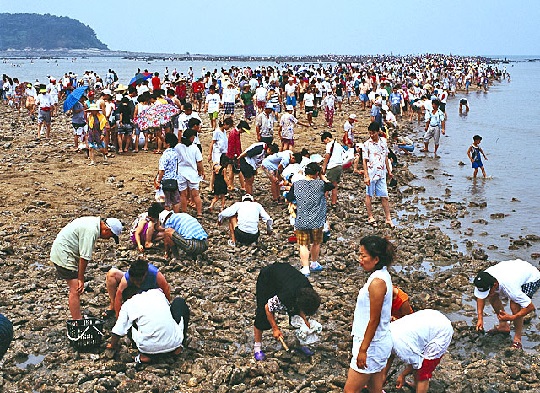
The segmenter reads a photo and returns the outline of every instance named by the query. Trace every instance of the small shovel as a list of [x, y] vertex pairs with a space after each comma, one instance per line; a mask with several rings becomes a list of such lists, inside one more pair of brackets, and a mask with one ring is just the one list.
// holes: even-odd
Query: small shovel
[[284, 341], [283, 337], [279, 337], [278, 339], [282, 345], [286, 352], [287, 351], [288, 353], [289, 349], [289, 348]]

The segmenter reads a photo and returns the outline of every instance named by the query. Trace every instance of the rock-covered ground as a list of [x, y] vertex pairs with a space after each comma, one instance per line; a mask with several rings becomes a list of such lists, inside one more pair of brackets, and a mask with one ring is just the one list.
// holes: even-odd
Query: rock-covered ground
[[[110, 356], [104, 349], [113, 321], [106, 322], [104, 344], [92, 352], [75, 352], [66, 339], [67, 287], [56, 275], [48, 260], [50, 247], [58, 231], [73, 218], [86, 215], [117, 216], [126, 228], [119, 247], [108, 241], [98, 240], [94, 261], [88, 265], [86, 290], [82, 297], [82, 308], [87, 315], [99, 316], [108, 303], [104, 280], [106, 271], [113, 265], [126, 269], [136, 253], [129, 247], [127, 232], [133, 219], [153, 201], [152, 179], [157, 170], [158, 155], [146, 153], [117, 155], [108, 166], [87, 167], [84, 155], [73, 153], [70, 119], [62, 115], [54, 118], [52, 139], [35, 141], [36, 125], [0, 104], [0, 173], [3, 191], [0, 195], [0, 312], [12, 319], [15, 329], [14, 340], [0, 367], [0, 391], [14, 392], [337, 392], [343, 389], [350, 358], [351, 339], [350, 332], [356, 295], [368, 276], [357, 266], [357, 243], [363, 236], [374, 233], [367, 221], [364, 205], [364, 188], [358, 176], [346, 172], [341, 188], [338, 208], [329, 212], [333, 235], [322, 248], [323, 273], [312, 275], [311, 280], [324, 301], [316, 317], [325, 327], [312, 359], [294, 352], [286, 352], [266, 333], [264, 340], [268, 361], [255, 363], [252, 354], [255, 281], [260, 268], [277, 260], [299, 265], [297, 247], [286, 240], [292, 233], [284, 206], [272, 205], [267, 179], [259, 173], [255, 195], [275, 220], [275, 236], [263, 236], [259, 246], [232, 248], [227, 245], [226, 226], [217, 227], [217, 215], [205, 212], [203, 225], [209, 234], [211, 246], [203, 258], [165, 261], [162, 249], [152, 250], [147, 256], [165, 275], [171, 286], [173, 296], [184, 296], [192, 310], [189, 347], [177, 358], [164, 356], [142, 370], [135, 371], [133, 359], [137, 352], [126, 341], [116, 356]], [[540, 391], [539, 357], [535, 354], [509, 349], [510, 338], [483, 336], [474, 331], [471, 322], [475, 315], [470, 281], [477, 271], [489, 265], [486, 254], [478, 248], [463, 256], [437, 226], [426, 225], [427, 216], [419, 213], [419, 205], [433, 218], [452, 221], [456, 226], [467, 211], [460, 203], [449, 203], [424, 195], [422, 188], [407, 185], [415, 177], [408, 169], [408, 162], [423, 159], [414, 155], [402, 158], [403, 165], [394, 172], [399, 183], [390, 198], [394, 216], [403, 211], [397, 229], [379, 228], [375, 232], [391, 238], [399, 248], [391, 279], [409, 294], [414, 309], [435, 308], [452, 317], [455, 330], [453, 343], [434, 375], [430, 392], [497, 392]], [[323, 153], [319, 133], [324, 129], [322, 116], [317, 119], [317, 129], [299, 128], [296, 149], [307, 146], [312, 153]], [[344, 120], [350, 112], [356, 112], [361, 120], [356, 129], [359, 140], [367, 139], [368, 113], [351, 104], [336, 114], [334, 128], [339, 141]], [[287, 319], [282, 316], [279, 320], [291, 348], [295, 346], [293, 331], [287, 328]], [[412, 123], [403, 122], [402, 131], [417, 141], [419, 133]], [[375, 212], [380, 224], [384, 223], [381, 205], [376, 201]], [[392, 393], [396, 374], [392, 372], [385, 390]], [[208, 146], [211, 132], [203, 132], [203, 146]], [[203, 191], [204, 205], [208, 206], [211, 197]], [[241, 194], [233, 194], [227, 203], [238, 199]], [[252, 141], [245, 134], [244, 149]]]

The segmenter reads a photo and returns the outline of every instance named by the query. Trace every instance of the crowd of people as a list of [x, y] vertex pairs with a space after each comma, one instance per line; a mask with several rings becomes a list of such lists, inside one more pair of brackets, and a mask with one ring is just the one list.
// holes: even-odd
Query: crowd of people
[[[162, 80], [158, 72], [139, 71], [128, 85], [122, 85], [111, 69], [103, 79], [89, 71], [80, 78], [73, 72], [36, 86], [4, 75], [1, 88], [3, 102], [21, 112], [26, 110], [32, 122], [37, 117], [37, 137], [51, 138], [51, 120], [60, 113], [59, 104], [77, 88], [86, 88], [69, 109], [72, 120], [74, 151], [88, 154], [89, 165], [96, 166], [99, 152], [105, 165], [114, 154], [130, 156], [155, 146], [154, 153], [160, 154], [154, 185], [156, 202], [132, 221], [129, 240], [140, 255], [125, 273], [113, 267], [105, 276], [110, 303], [103, 316], [117, 318], [107, 349], [116, 350], [122, 337], [129, 332], [139, 351], [136, 362], [148, 364], [156, 353], [181, 353], [188, 340], [189, 307], [183, 298], [172, 299], [168, 282], [162, 273], [144, 258], [145, 251], [163, 244], [165, 258], [196, 258], [210, 247], [199, 185], [208, 178], [208, 191], [214, 197], [208, 209], [220, 224], [228, 220], [230, 248], [260, 242], [259, 220], [264, 222], [268, 236], [273, 233], [273, 219], [257, 199], [256, 174], [263, 172], [270, 183], [272, 204], [286, 204], [294, 235], [290, 239], [298, 244], [300, 268], [278, 262], [262, 268], [254, 285], [257, 299], [254, 323], [254, 357], [259, 362], [267, 358], [262, 346], [262, 331], [271, 330], [274, 338], [283, 342], [283, 335], [276, 321], [276, 313], [284, 311], [291, 316], [299, 315], [298, 323], [304, 335], [320, 333], [320, 324], [313, 319], [322, 301], [309, 277], [325, 268], [320, 259], [320, 249], [330, 229], [328, 209], [339, 209], [339, 186], [346, 170], [362, 176], [366, 189], [367, 226], [378, 227], [372, 208], [373, 195], [381, 198], [386, 228], [394, 228], [389, 202], [387, 180], [391, 180], [400, 152], [409, 152], [412, 142], [399, 132], [399, 121], [425, 120], [424, 150], [427, 154], [431, 138], [435, 141], [434, 154], [438, 152], [440, 133], [445, 134], [447, 99], [475, 82], [484, 90], [491, 79], [506, 78], [506, 70], [500, 70], [483, 59], [427, 55], [321, 66], [239, 67], [210, 71], [203, 70], [198, 78], [191, 68], [186, 75], [166, 69]], [[371, 275], [358, 294], [352, 329], [353, 342], [352, 357], [345, 392], [360, 392], [366, 385], [371, 392], [381, 392], [394, 354], [410, 365], [398, 376], [397, 386], [403, 386], [406, 375], [413, 373], [417, 392], [426, 392], [432, 373], [449, 346], [453, 331], [449, 320], [435, 309], [413, 312], [403, 291], [393, 286], [388, 268], [394, 259], [394, 245], [385, 238], [371, 235], [360, 240], [360, 266]], [[59, 277], [67, 282], [69, 308], [72, 320], [81, 320], [80, 297], [84, 290], [85, 272], [98, 238], [119, 240], [124, 225], [116, 218], [81, 217], [66, 225], [55, 238], [50, 255]], [[514, 278], [493, 266], [474, 280], [478, 302], [478, 329], [483, 329], [484, 299], [488, 298], [501, 321], [494, 331], [509, 333], [508, 321], [515, 320], [516, 334], [512, 346], [520, 349], [523, 316], [534, 309], [530, 300], [540, 285], [540, 272], [523, 260]], [[350, 113], [342, 126], [342, 137], [333, 132], [334, 114], [346, 104], [357, 106], [357, 112], [369, 111], [368, 139], [360, 143], [355, 132], [357, 113]], [[306, 147], [296, 147], [295, 127], [322, 128], [320, 139], [325, 154], [311, 154]], [[159, 126], [144, 128], [141, 121], [150, 108], [167, 105], [174, 109]], [[482, 138], [476, 135], [468, 154], [474, 169], [482, 168], [479, 144]], [[211, 143], [204, 147], [199, 135], [204, 128], [212, 131]], [[512, 314], [505, 313], [498, 295], [510, 297]], [[243, 195], [227, 208], [224, 195], [234, 195], [239, 188]], [[256, 140], [244, 149], [241, 143], [241, 134], [252, 134]], [[323, 125], [314, 120], [320, 111], [325, 113]], [[305, 344], [300, 350], [309, 357], [313, 352]], [[208, 159], [206, 174], [203, 156]]]

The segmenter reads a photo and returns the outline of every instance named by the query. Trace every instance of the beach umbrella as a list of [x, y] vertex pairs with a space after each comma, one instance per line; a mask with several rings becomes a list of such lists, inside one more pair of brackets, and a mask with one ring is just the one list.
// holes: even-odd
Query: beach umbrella
[[150, 73], [146, 74], [140, 73], [138, 73], [130, 80], [129, 85], [133, 85], [148, 79], [152, 77], [152, 76]]
[[64, 112], [66, 112], [72, 108], [79, 100], [84, 94], [88, 87], [89, 86], [82, 86], [72, 91], [72, 93], [67, 96], [63, 104], [63, 108]]
[[150, 128], [156, 128], [165, 125], [170, 122], [172, 117], [181, 111], [175, 106], [170, 104], [157, 104], [159, 105], [154, 105], [145, 110], [140, 113], [135, 121], [141, 130], [146, 130]]

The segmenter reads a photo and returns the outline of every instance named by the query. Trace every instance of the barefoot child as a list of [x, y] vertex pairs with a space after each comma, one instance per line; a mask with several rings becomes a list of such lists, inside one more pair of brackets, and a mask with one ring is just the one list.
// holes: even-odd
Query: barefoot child
[[220, 158], [219, 164], [215, 163], [213, 168], [214, 174], [214, 197], [211, 203], [209, 210], [212, 211], [215, 204], [220, 200], [221, 202], [221, 210], [224, 210], [225, 206], [225, 196], [228, 191], [228, 187], [225, 179], [227, 168], [229, 164], [229, 159], [226, 154], [222, 154]]
[[482, 154], [487, 161], [487, 157], [483, 151], [479, 146], [482, 140], [482, 137], [476, 134], [473, 138], [473, 144], [467, 149], [467, 154], [472, 164], [472, 168], [474, 169], [473, 178], [477, 178], [478, 168], [480, 168], [482, 172], [484, 178], [486, 178], [486, 174], [481, 157]]

